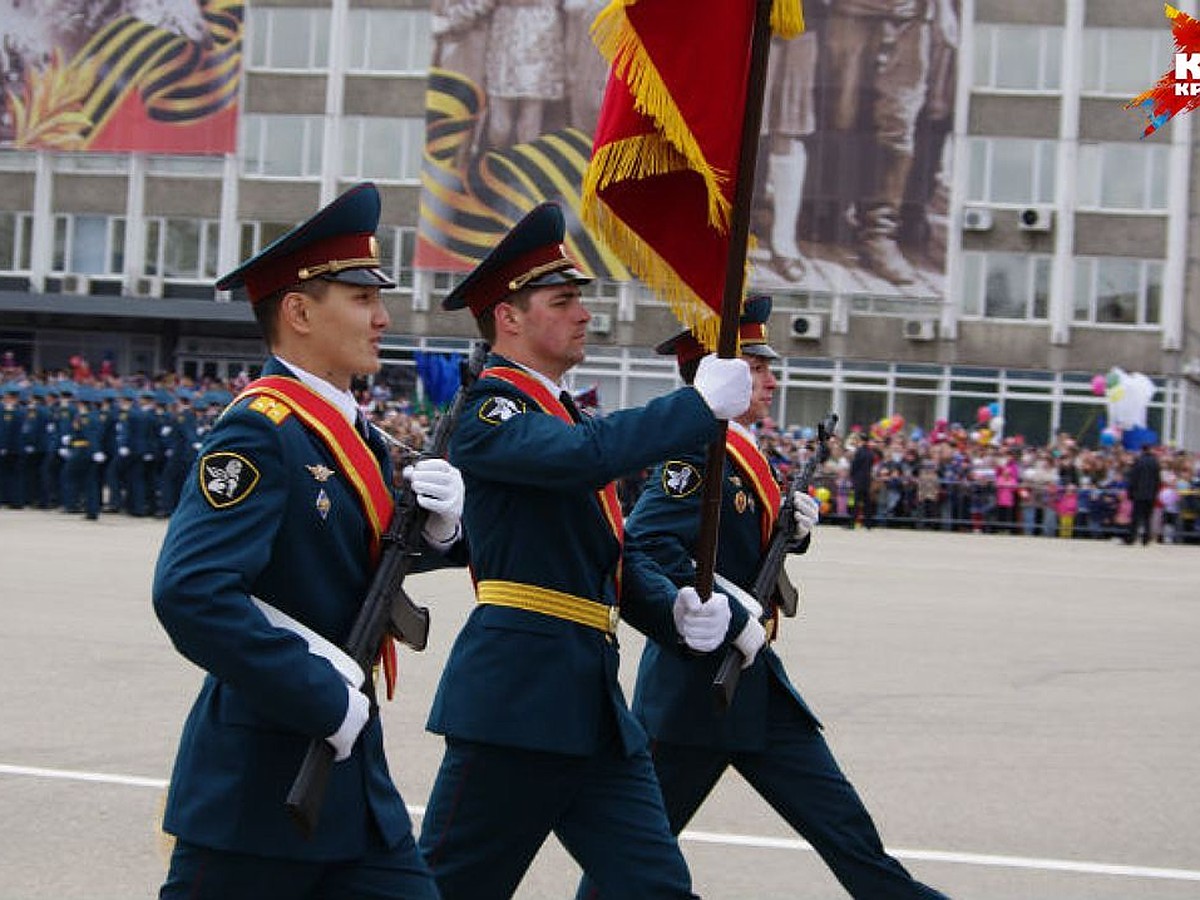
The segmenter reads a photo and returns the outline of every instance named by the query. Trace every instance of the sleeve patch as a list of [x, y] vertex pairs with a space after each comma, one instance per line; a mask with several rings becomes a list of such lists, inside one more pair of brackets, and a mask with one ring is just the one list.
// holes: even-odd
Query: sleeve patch
[[250, 460], [237, 453], [222, 451], [207, 454], [201, 459], [198, 467], [201, 491], [209, 504], [215, 509], [225, 509], [238, 504], [249, 496], [260, 480], [260, 473]]
[[256, 397], [248, 404], [248, 408], [265, 416], [278, 426], [290, 415], [291, 411], [288, 406], [269, 396], [261, 395]]
[[515, 416], [526, 412], [526, 405], [523, 401], [503, 396], [491, 396], [480, 406], [478, 414], [480, 419], [491, 425], [498, 425]]
[[702, 481], [701, 474], [696, 466], [688, 462], [676, 460], [671, 460], [664, 463], [662, 470], [662, 485], [664, 492], [668, 497], [677, 498], [684, 498], [695, 492], [700, 486]]

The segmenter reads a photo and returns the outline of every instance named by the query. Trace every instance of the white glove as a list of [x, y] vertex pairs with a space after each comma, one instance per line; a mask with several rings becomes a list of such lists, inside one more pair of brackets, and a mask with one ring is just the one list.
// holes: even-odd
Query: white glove
[[122, 458], [126, 457], [130, 455], [130, 450], [127, 446], [123, 446], [118, 449], [118, 453]]
[[166, 437], [170, 435], [172, 430], [171, 426], [162, 426], [160, 429], [160, 437]]
[[107, 458], [106, 454], [101, 451], [97, 451], [92, 454], [92, 459], [94, 463], [100, 464], [105, 462]]
[[453, 543], [458, 537], [465, 492], [462, 477], [458, 470], [447, 461], [439, 458], [422, 459], [403, 470], [402, 475], [411, 485], [416, 496], [418, 505], [429, 512], [422, 534], [428, 542], [441, 550]]
[[765, 645], [766, 639], [765, 629], [757, 618], [750, 618], [742, 630], [733, 642], [743, 656], [742, 669], [747, 668], [752, 665], [760, 649]]
[[59, 456], [64, 459], [66, 459], [69, 457], [70, 453], [69, 449], [65, 448], [61, 448], [57, 451]]
[[363, 693], [347, 683], [348, 703], [346, 715], [338, 730], [325, 738], [335, 750], [335, 762], [342, 761], [350, 757], [354, 744], [369, 718], [369, 701]]
[[742, 359], [722, 359], [712, 353], [701, 359], [693, 383], [694, 387], [701, 395], [717, 419], [733, 419], [745, 412], [749, 406], [752, 388], [752, 378], [748, 364]]
[[728, 629], [731, 616], [728, 599], [724, 594], [714, 592], [707, 601], [702, 602], [696, 589], [690, 586], [679, 589], [674, 603], [673, 614], [677, 630], [688, 647], [699, 652], [709, 652], [720, 646]]
[[796, 491], [793, 496], [796, 531], [795, 537], [799, 541], [808, 535], [819, 520], [819, 504], [817, 500], [807, 493]]

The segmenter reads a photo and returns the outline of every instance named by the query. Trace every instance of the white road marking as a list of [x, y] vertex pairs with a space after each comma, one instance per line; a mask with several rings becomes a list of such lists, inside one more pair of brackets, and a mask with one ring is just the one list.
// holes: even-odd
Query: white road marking
[[[945, 862], [954, 864], [1066, 872], [1085, 874], [1200, 882], [1200, 871], [1194, 870], [1138, 866], [1092, 862], [929, 850], [888, 848], [888, 852], [900, 859]], [[135, 787], [166, 789], [167, 779], [0, 764], [0, 775], [5, 775], [110, 784]], [[799, 839], [686, 830], [681, 835], [681, 841], [763, 849], [811, 851], [811, 845]], [[426, 807], [411, 805], [407, 809], [413, 817], [422, 817]]]

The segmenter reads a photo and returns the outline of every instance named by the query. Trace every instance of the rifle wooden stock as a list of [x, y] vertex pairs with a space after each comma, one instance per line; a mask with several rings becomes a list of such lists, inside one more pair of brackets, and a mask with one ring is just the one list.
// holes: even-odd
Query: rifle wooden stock
[[[424, 650], [428, 639], [429, 617], [427, 608], [415, 604], [403, 589], [403, 582], [419, 554], [422, 530], [428, 513], [421, 508], [411, 487], [406, 485], [398, 500], [389, 526], [382, 538], [381, 558], [366, 597], [343, 648], [369, 677], [388, 631], [413, 650]], [[333, 747], [323, 738], [313, 738], [285, 800], [285, 807], [305, 837], [310, 838], [316, 829], [335, 757]], [[444, 457], [468, 389], [482, 370], [488, 351], [487, 344], [478, 343], [462, 373], [460, 386], [450, 406], [439, 417], [421, 458]]]
[[[816, 451], [789, 480], [777, 520], [751, 593], [763, 608], [763, 623], [772, 621], [777, 609], [787, 616], [795, 616], [798, 602], [798, 592], [789, 580], [784, 567], [789, 549], [795, 541], [795, 496], [797, 492], [807, 491], [816, 470], [829, 456], [828, 440], [836, 428], [838, 416], [832, 413], [819, 423]], [[744, 658], [736, 647], [729, 646], [713, 680], [714, 698], [719, 713], [726, 711], [731, 704], [739, 681]]]

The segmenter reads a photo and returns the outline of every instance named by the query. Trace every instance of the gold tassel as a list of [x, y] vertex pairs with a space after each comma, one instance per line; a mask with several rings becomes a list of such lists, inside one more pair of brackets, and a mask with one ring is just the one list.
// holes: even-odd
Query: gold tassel
[[790, 39], [799, 35], [805, 30], [805, 25], [801, 0], [774, 0], [771, 13], [770, 24], [773, 33], [781, 38]]

